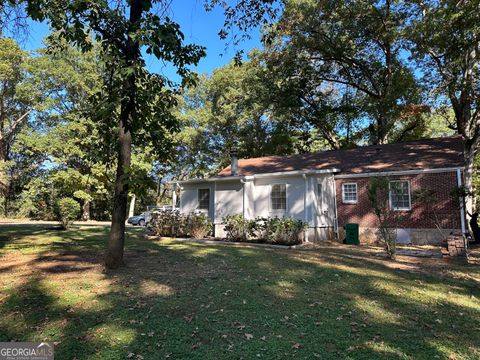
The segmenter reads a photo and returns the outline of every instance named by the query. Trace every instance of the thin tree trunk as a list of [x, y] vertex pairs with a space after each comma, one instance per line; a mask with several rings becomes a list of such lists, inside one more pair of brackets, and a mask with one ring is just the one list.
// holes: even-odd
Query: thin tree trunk
[[112, 219], [110, 237], [105, 258], [105, 266], [112, 269], [120, 267], [123, 263], [123, 258], [125, 234], [125, 220], [127, 208], [128, 187], [127, 176], [131, 162], [131, 135], [129, 123], [129, 118], [128, 107], [122, 105], [121, 118], [119, 126], [119, 143], [116, 178], [115, 181], [115, 190], [113, 202]]
[[89, 221], [90, 219], [90, 202], [89, 200], [85, 200], [82, 207], [82, 221]]
[[6, 194], [4, 198], [4, 217], [7, 218], [8, 218], [8, 209], [9, 203], [8, 198], [8, 194]]
[[6, 163], [8, 160], [8, 151], [6, 146], [4, 142], [0, 140], [0, 192], [4, 199], [4, 217], [7, 218], [8, 216], [8, 199], [10, 187], [10, 182], [9, 175], [6, 169]]
[[464, 186], [470, 195], [466, 197], [465, 202], [465, 206], [467, 213], [472, 214], [474, 207], [473, 184], [474, 163], [476, 152], [476, 145], [472, 145], [469, 141], [465, 141], [465, 163], [464, 182]]
[[[135, 67], [138, 66], [138, 59], [140, 54], [139, 43], [134, 41], [129, 34], [124, 54], [123, 53], [126, 64], [131, 67], [133, 71], [127, 77], [124, 82], [122, 90], [123, 100], [122, 98], [119, 125], [119, 129], [117, 167], [112, 215], [112, 222], [110, 236], [105, 257], [105, 267], [112, 269], [120, 267], [123, 263], [123, 259], [125, 235], [125, 223], [127, 211], [128, 192], [129, 188], [128, 183], [128, 175], [130, 171], [132, 143], [131, 123], [135, 116], [135, 106], [136, 88]], [[143, 9], [141, 0], [131, 0], [130, 5], [129, 32], [134, 31], [142, 15]]]

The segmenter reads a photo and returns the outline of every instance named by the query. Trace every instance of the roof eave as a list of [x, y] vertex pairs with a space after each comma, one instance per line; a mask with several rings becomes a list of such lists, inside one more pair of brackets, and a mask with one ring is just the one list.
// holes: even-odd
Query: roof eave
[[225, 181], [244, 180], [251, 180], [259, 178], [278, 177], [303, 176], [301, 175], [317, 175], [324, 174], [337, 173], [341, 170], [337, 168], [331, 168], [329, 169], [323, 169], [317, 170], [313, 169], [307, 170], [289, 171], [269, 173], [251, 175], [241, 176], [233, 176], [215, 177], [205, 178], [191, 179], [179, 181], [171, 181], [168, 183], [177, 184], [189, 184], [209, 182]]

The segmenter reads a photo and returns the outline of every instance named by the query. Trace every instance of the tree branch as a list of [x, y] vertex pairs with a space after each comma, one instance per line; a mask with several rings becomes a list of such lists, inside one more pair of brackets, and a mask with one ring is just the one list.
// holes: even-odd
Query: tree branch
[[15, 120], [7, 130], [3, 132], [0, 132], [0, 141], [1, 141], [8, 138], [9, 137], [14, 133], [16, 129], [22, 122], [22, 121], [34, 110], [30, 109]]

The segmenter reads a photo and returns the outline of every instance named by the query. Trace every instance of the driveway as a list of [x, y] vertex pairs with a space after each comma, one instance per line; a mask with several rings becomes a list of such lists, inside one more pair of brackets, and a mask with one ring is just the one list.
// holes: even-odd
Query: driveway
[[[50, 225], [52, 226], [59, 225], [59, 222], [55, 221], [30, 220], [30, 219], [0, 219], [0, 226], [3, 225], [40, 225], [44, 226], [45, 225]], [[110, 226], [112, 222], [108, 221], [77, 221], [72, 224], [75, 226]]]

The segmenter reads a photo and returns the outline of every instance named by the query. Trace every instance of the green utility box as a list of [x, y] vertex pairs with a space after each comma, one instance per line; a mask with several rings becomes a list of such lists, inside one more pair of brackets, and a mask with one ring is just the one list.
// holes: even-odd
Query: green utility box
[[349, 224], [345, 224], [344, 228], [345, 232], [345, 243], [347, 244], [358, 245], [360, 244], [359, 237], [359, 224], [351, 223]]

